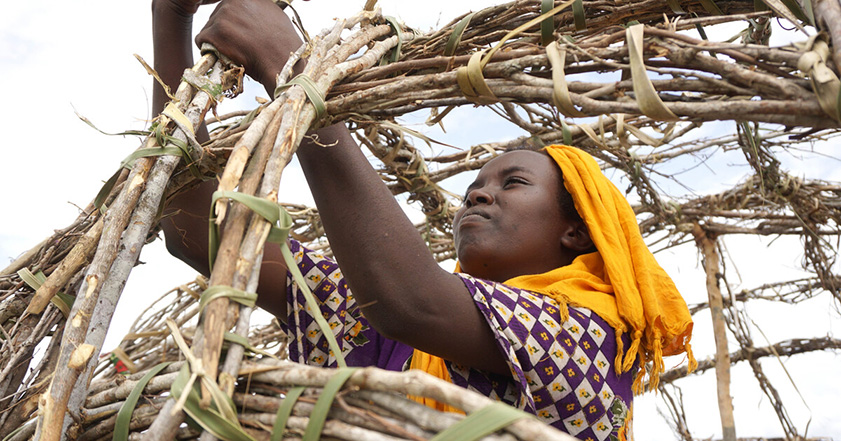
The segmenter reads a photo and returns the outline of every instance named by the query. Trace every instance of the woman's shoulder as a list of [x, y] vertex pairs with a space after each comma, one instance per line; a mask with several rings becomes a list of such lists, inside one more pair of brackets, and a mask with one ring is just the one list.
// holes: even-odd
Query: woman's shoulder
[[[505, 284], [476, 278], [465, 274], [458, 274], [471, 292], [478, 308], [486, 317], [490, 326], [499, 337], [500, 350], [508, 359], [512, 375], [499, 395], [505, 401], [534, 413], [542, 420], [575, 435], [602, 439], [624, 425], [621, 408], [629, 408], [632, 401], [631, 386], [634, 374], [618, 375], [613, 367], [617, 347], [615, 330], [596, 313], [585, 307], [568, 305], [548, 296]], [[454, 378], [459, 377], [469, 385], [476, 373], [470, 370], [460, 371], [454, 367]]]
[[579, 321], [586, 321], [597, 320], [599, 324], [609, 328], [613, 328], [597, 314], [588, 308], [581, 306], [561, 304], [561, 302], [550, 296], [498, 282], [477, 278], [465, 273], [456, 273], [463, 281], [473, 296], [478, 294], [486, 297], [495, 303], [528, 312], [535, 312], [539, 311], [553, 316], [557, 315], [566, 317], [565, 309]]

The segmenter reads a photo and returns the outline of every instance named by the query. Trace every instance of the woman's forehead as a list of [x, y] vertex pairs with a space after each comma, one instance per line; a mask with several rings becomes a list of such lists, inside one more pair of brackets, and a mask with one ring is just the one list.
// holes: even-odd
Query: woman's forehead
[[502, 179], [514, 173], [523, 173], [531, 176], [532, 182], [556, 188], [562, 181], [562, 174], [560, 169], [549, 155], [539, 151], [527, 150], [516, 150], [503, 153], [492, 159], [482, 167], [474, 180], [465, 190], [467, 194], [473, 189], [484, 185], [489, 181], [496, 179]]
[[531, 171], [542, 174], [549, 169], [557, 169], [557, 167], [552, 159], [547, 155], [539, 151], [527, 150], [514, 150], [502, 154], [492, 159], [481, 168], [480, 174], [496, 173], [516, 168]]

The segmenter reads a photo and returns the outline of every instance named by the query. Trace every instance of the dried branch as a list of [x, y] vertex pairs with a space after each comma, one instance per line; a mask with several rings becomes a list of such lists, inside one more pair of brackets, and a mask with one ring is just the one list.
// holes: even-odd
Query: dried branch
[[[841, 349], [841, 340], [830, 338], [832, 337], [821, 337], [823, 338], [803, 339], [794, 339], [783, 341], [767, 347], [743, 349], [730, 353], [729, 357], [733, 364], [746, 360], [750, 358], [756, 359], [771, 356], [788, 357], [813, 351], [830, 350], [836, 350]], [[670, 383], [678, 379], [683, 378], [689, 375], [687, 371], [686, 367], [679, 367], [665, 372], [660, 378], [661, 383]], [[715, 367], [715, 361], [711, 358], [703, 360], [699, 360], [697, 369], [692, 373], [697, 375]]]

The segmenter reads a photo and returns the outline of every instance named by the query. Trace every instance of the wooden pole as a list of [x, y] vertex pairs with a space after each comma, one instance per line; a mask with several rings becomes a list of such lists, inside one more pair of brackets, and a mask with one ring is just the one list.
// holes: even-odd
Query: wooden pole
[[716, 349], [715, 360], [718, 400], [722, 430], [723, 441], [736, 441], [736, 435], [732, 399], [730, 392], [730, 360], [726, 332], [726, 325], [723, 310], [723, 301], [718, 279], [720, 257], [716, 249], [717, 239], [715, 235], [705, 231], [699, 224], [695, 222], [693, 232], [697, 246], [703, 253], [703, 263], [706, 274], [706, 284], [710, 305]]
[[[80, 414], [109, 324], [126, 279], [136, 262], [149, 230], [154, 223], [155, 216], [168, 179], [181, 158], [173, 156], [165, 156], [160, 159], [142, 158], [135, 162], [128, 179], [129, 183], [105, 214], [99, 243], [65, 327], [60, 356], [53, 379], [48, 390], [39, 401], [40, 416], [34, 438], [45, 441], [74, 438], [71, 424], [81, 418]], [[194, 116], [193, 126], [203, 119], [210, 98], [203, 92], [191, 103], [201, 110], [187, 109]], [[214, 56], [204, 56], [194, 69], [202, 74], [217, 62]], [[183, 82], [176, 95], [188, 102], [192, 92], [190, 86]], [[156, 145], [155, 137], [149, 137], [146, 142], [148, 148]], [[217, 64], [213, 74], [218, 77], [221, 64]]]

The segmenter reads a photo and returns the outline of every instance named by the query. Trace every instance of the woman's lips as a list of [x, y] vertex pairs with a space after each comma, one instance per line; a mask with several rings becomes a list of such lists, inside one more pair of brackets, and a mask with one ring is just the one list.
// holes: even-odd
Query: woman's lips
[[461, 218], [461, 222], [464, 222], [466, 220], [486, 220], [491, 218], [488, 213], [483, 210], [479, 209], [468, 209], [465, 213]]

